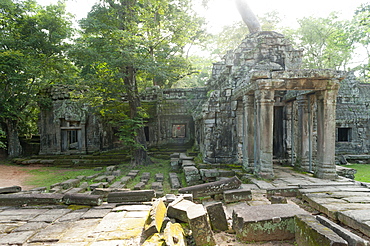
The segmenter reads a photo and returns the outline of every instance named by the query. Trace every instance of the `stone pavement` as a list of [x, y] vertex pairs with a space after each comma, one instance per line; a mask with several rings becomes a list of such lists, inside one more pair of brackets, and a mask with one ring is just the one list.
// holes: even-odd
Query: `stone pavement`
[[[0, 245], [41, 245], [76, 246], [125, 245], [140, 245], [140, 238], [143, 226], [151, 208], [151, 204], [133, 205], [122, 205], [115, 203], [104, 203], [99, 206], [82, 206], [70, 205], [7, 207], [0, 207]], [[339, 178], [334, 181], [318, 179], [309, 174], [297, 173], [288, 167], [274, 166], [276, 178], [271, 182], [250, 178], [252, 184], [243, 184], [241, 188], [252, 189], [252, 200], [240, 203], [232, 203], [227, 205], [227, 212], [230, 219], [233, 208], [248, 206], [256, 206], [270, 204], [269, 198], [273, 196], [283, 196], [300, 197], [319, 213], [324, 214], [333, 220], [357, 230], [365, 236], [370, 237], [370, 189], [364, 184], [344, 178]]]
[[104, 204], [104, 205], [88, 208], [69, 207], [62, 206], [40, 207], [25, 207], [21, 208], [9, 207], [0, 207], [0, 245], [47, 245], [70, 246], [83, 246], [87, 245], [96, 246], [112, 245], [127, 246], [135, 246], [139, 245], [142, 229], [149, 212], [151, 205], [141, 205], [117, 206], [117, 204]]

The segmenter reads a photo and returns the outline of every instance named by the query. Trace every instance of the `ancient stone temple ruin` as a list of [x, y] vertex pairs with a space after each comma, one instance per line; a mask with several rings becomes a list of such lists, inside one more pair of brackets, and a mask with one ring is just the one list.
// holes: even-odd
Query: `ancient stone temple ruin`
[[[200, 150], [204, 163], [239, 163], [246, 170], [252, 172], [261, 177], [272, 178], [274, 161], [295, 166], [299, 170], [313, 172], [317, 177], [331, 179], [336, 177], [335, 162], [335, 154], [368, 154], [370, 146], [369, 99], [370, 86], [358, 82], [353, 74], [330, 70], [304, 70], [300, 68], [303, 51], [295, 49], [284, 36], [275, 32], [263, 32], [259, 31], [248, 35], [235, 50], [227, 53], [222, 61], [214, 64], [212, 76], [206, 88], [172, 89], [148, 88], [142, 95], [143, 104], [148, 110], [150, 117], [145, 128], [146, 139], [149, 146], [181, 145], [196, 146]], [[41, 154], [87, 153], [117, 147], [119, 143], [114, 135], [114, 129], [90, 112], [88, 108], [81, 106], [76, 106], [61, 88], [52, 88], [48, 92], [52, 100], [52, 107], [42, 109], [40, 120]]]

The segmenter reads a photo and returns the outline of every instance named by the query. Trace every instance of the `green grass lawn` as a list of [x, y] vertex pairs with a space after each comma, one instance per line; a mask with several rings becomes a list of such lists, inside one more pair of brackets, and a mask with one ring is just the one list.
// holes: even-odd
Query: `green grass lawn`
[[370, 164], [354, 164], [350, 165], [346, 165], [345, 167], [347, 167], [352, 168], [357, 170], [357, 172], [355, 175], [355, 179], [356, 181], [365, 182], [369, 182], [370, 184]]

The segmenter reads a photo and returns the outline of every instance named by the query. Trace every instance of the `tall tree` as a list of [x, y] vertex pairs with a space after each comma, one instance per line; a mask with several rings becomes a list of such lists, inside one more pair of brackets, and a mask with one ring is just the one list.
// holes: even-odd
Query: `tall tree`
[[346, 70], [354, 49], [354, 43], [352, 37], [351, 38], [350, 22], [340, 20], [336, 13], [332, 13], [327, 17], [323, 18], [307, 17], [297, 20], [300, 26], [293, 34], [292, 40], [296, 42], [296, 46], [304, 48], [305, 52], [303, 59], [303, 64], [304, 68], [336, 69], [341, 69]]
[[63, 54], [65, 50], [66, 45], [65, 41], [72, 33], [71, 25], [70, 21], [71, 17], [65, 13], [65, 6], [63, 2], [59, 2], [55, 5], [44, 7], [38, 6], [35, 1], [31, 0], [20, 1], [6, 0], [0, 1], [0, 92], [0, 122], [2, 126], [6, 131], [7, 139], [7, 145], [9, 157], [16, 157], [22, 154], [22, 149], [19, 139], [19, 131], [22, 124], [24, 125], [31, 115], [34, 114], [36, 105], [36, 95], [42, 85], [46, 83], [53, 83], [59, 79], [65, 78], [66, 67], [73, 67], [65, 58]]
[[[76, 58], [76, 62], [82, 69], [82, 73], [91, 89], [92, 97], [103, 103], [102, 110], [107, 113], [108, 106], [113, 104], [120, 105], [121, 99], [124, 94], [129, 104], [129, 117], [132, 122], [139, 122], [139, 126], [142, 126], [142, 109], [139, 94], [140, 85], [149, 83], [163, 87], [169, 87], [182, 76], [189, 73], [190, 66], [184, 55], [184, 46], [195, 42], [202, 38], [202, 19], [198, 18], [192, 10], [190, 1], [162, 0], [101, 0], [89, 13], [86, 19], [81, 20], [82, 36], [77, 41], [77, 47], [72, 53]], [[132, 131], [135, 145], [132, 162], [133, 165], [146, 165], [149, 161], [147, 155], [144, 131], [143, 127], [135, 127]], [[110, 107], [110, 112], [124, 112], [120, 109]], [[106, 79], [99, 79], [102, 75]], [[127, 139], [127, 135], [122, 137]]]
[[354, 41], [358, 43], [366, 52], [366, 56], [361, 57], [364, 59], [356, 68], [360, 73], [361, 76], [364, 81], [368, 81], [370, 74], [370, 3], [366, 3], [368, 4], [363, 4], [358, 7], [354, 13], [352, 29], [353, 37]]

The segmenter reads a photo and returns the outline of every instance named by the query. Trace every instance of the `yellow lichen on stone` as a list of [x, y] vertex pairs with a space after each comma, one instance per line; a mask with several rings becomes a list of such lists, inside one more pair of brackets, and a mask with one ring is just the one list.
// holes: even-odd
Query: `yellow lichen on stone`
[[168, 223], [164, 231], [164, 238], [168, 246], [186, 246], [184, 235], [184, 231], [182, 227], [179, 223]]
[[162, 199], [159, 199], [156, 207], [155, 216], [155, 220], [157, 231], [160, 232], [164, 219], [166, 215], [167, 209]]
[[166, 244], [163, 238], [159, 233], [156, 233], [154, 234], [145, 241], [142, 245], [143, 246], [165, 246]]

